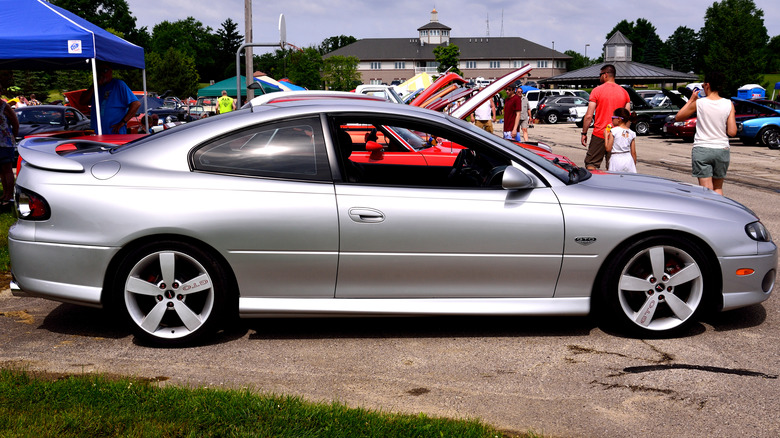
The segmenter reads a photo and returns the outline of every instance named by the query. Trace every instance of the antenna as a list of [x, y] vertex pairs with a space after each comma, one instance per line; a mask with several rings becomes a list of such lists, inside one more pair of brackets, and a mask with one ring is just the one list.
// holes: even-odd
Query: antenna
[[501, 22], [500, 33], [500, 37], [504, 37], [504, 20], [503, 22], [504, 11], [502, 7], [501, 16]]
[[486, 13], [486, 36], [490, 37], [489, 24], [489, 15], [490, 14]]

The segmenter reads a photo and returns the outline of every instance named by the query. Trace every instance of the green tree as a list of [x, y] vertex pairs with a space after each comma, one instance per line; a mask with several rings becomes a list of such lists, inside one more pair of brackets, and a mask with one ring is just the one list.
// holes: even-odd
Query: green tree
[[634, 23], [623, 19], [610, 31], [606, 34], [605, 41], [612, 37], [615, 32], [619, 31], [625, 36], [630, 39], [631, 39], [630, 35], [632, 35], [634, 30]]
[[323, 66], [323, 79], [327, 88], [331, 90], [344, 91], [352, 90], [355, 86], [361, 82], [361, 75], [357, 70], [357, 66], [359, 62], [359, 58], [352, 56], [347, 57], [338, 55], [325, 58]]
[[235, 71], [235, 56], [238, 49], [243, 43], [244, 39], [237, 29], [237, 24], [229, 18], [222, 23], [220, 28], [216, 32], [216, 38], [217, 42], [216, 51], [217, 51], [216, 62], [217, 66], [222, 67], [221, 75], [225, 77], [229, 77], [233, 75]]
[[168, 90], [172, 90], [174, 95], [183, 97], [194, 96], [197, 94], [199, 78], [194, 61], [191, 57], [176, 49], [171, 47], [161, 54], [154, 51], [147, 56], [147, 64], [149, 71], [149, 89], [162, 93]]
[[351, 36], [340, 35], [338, 36], [334, 36], [324, 39], [320, 45], [317, 49], [321, 56], [345, 46], [353, 43], [357, 41], [357, 37]]
[[683, 26], [679, 26], [674, 32], [665, 42], [666, 60], [666, 67], [677, 71], [686, 72], [690, 72], [694, 71], [699, 53], [700, 42], [697, 34], [693, 29]]
[[568, 70], [571, 71], [580, 69], [595, 64], [592, 60], [577, 52], [573, 50], [568, 50], [563, 53], [573, 58], [568, 62]]
[[151, 43], [151, 52], [163, 55], [170, 48], [175, 48], [194, 61], [199, 76], [208, 79], [222, 79], [224, 69], [216, 65], [217, 54], [215, 49], [219, 44], [217, 36], [210, 27], [204, 27], [202, 23], [191, 17], [173, 22], [164, 21], [154, 26]]
[[49, 89], [51, 88], [51, 77], [50, 73], [41, 71], [17, 70], [13, 70], [13, 84], [20, 89], [19, 94], [29, 97], [30, 94], [36, 94], [38, 100], [43, 101], [48, 100]]
[[450, 68], [450, 72], [456, 73], [462, 76], [462, 72], [457, 68], [460, 58], [460, 51], [457, 45], [451, 44], [435, 47], [433, 53], [438, 64], [438, 71], [443, 72]]
[[321, 89], [323, 80], [320, 73], [324, 65], [322, 57], [317, 49], [312, 46], [302, 50], [288, 51], [286, 60], [287, 68], [287, 73], [286, 77], [294, 84], [310, 89]]
[[771, 38], [767, 46], [766, 54], [767, 62], [767, 66], [765, 72], [769, 73], [773, 73], [780, 72], [780, 34]]
[[750, 83], [760, 83], [763, 70], [766, 66], [765, 48], [769, 39], [763, 18], [763, 10], [757, 9], [753, 0], [724, 0], [715, 3], [706, 10], [704, 26], [699, 33], [702, 43], [701, 49], [702, 71], [721, 71], [726, 78], [724, 94], [734, 96], [740, 86]]

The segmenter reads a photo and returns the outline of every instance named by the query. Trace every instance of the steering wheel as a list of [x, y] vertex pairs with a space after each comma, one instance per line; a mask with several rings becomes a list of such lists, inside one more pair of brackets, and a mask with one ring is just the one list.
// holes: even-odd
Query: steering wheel
[[464, 169], [472, 165], [476, 156], [474, 151], [469, 149], [462, 149], [458, 154], [454, 162], [448, 178], [453, 179], [460, 178], [463, 174]]

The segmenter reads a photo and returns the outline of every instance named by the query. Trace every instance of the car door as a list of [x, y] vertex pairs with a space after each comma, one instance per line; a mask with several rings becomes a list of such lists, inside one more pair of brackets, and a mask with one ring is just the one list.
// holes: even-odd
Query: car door
[[[426, 298], [505, 297], [552, 297], [561, 265], [564, 227], [561, 209], [553, 192], [544, 186], [523, 190], [505, 190], [498, 185], [464, 186], [450, 179], [452, 167], [446, 166], [391, 166], [375, 164], [363, 170], [366, 175], [379, 170], [385, 179], [336, 184], [340, 236], [338, 278], [336, 288], [336, 298]], [[507, 165], [521, 166], [503, 155], [490, 151], [478, 136], [438, 130], [432, 125], [428, 134], [478, 151], [476, 160], [484, 160], [496, 164], [492, 171]], [[436, 181], [415, 178], [421, 171], [442, 177]], [[427, 128], [416, 125], [408, 129], [420, 132]]]
[[215, 230], [219, 244], [225, 248], [225, 256], [234, 271], [242, 297], [330, 298], [334, 296], [338, 255], [338, 221], [331, 173], [320, 118], [315, 117], [276, 121], [254, 126], [206, 141], [194, 151], [191, 161], [195, 171], [207, 173], [215, 186], [221, 188], [220, 199], [202, 199], [224, 208], [215, 207], [216, 217], [198, 218], [204, 222], [213, 221], [220, 213], [231, 215], [231, 226]]

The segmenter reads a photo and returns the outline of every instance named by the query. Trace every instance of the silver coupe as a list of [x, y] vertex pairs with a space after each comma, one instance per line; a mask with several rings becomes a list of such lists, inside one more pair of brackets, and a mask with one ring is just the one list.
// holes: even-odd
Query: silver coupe
[[[556, 159], [550, 161], [461, 120], [428, 110], [371, 100], [321, 98], [264, 104], [183, 125], [121, 146], [74, 140], [28, 139], [19, 148], [23, 161], [15, 193], [18, 221], [9, 231], [14, 293], [119, 311], [141, 339], [161, 345], [191, 344], [216, 331], [234, 315], [246, 318], [329, 315], [599, 315], [599, 320], [635, 336], [665, 336], [682, 333], [702, 314], [752, 305], [767, 300], [774, 286], [778, 249], [757, 216], [745, 206], [700, 187], [645, 175], [604, 173], [594, 174]], [[436, 165], [410, 165], [381, 159], [385, 146], [372, 137], [372, 127], [388, 127], [415, 135], [430, 145], [453, 145]], [[352, 162], [351, 152], [371, 150], [374, 159]], [[367, 128], [364, 138], [348, 134], [355, 126]], [[56, 151], [63, 143], [74, 143], [67, 150]]]

